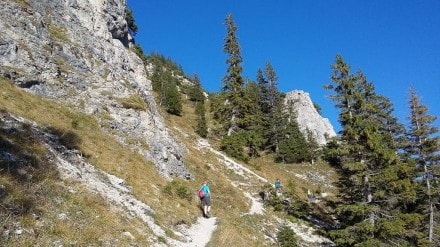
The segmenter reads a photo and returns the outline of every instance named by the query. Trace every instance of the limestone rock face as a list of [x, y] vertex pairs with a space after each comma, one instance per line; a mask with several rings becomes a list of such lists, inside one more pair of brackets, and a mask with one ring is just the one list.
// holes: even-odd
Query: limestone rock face
[[[161, 174], [168, 178], [175, 177], [192, 177], [183, 163], [185, 147], [172, 136], [159, 113], [152, 94], [151, 81], [147, 79], [143, 63], [129, 48], [131, 39], [125, 19], [126, 0], [29, 0], [25, 1], [3, 0], [0, 9], [0, 76], [11, 79], [15, 84], [30, 92], [71, 105], [88, 114], [92, 114], [100, 121], [102, 128], [114, 134], [116, 139], [136, 150], [154, 162]], [[120, 99], [125, 99], [139, 96], [146, 104], [146, 109], [135, 109], [122, 105]], [[148, 149], [128, 140], [140, 138], [148, 144]]]
[[316, 139], [319, 144], [324, 145], [327, 141], [325, 136], [332, 137], [337, 136], [330, 122], [327, 118], [323, 118], [317, 111], [308, 93], [300, 90], [294, 90], [286, 94], [285, 103], [287, 104], [290, 100], [294, 105], [294, 109], [296, 113], [297, 117], [298, 124], [302, 133], [306, 134], [308, 128], [312, 133]]

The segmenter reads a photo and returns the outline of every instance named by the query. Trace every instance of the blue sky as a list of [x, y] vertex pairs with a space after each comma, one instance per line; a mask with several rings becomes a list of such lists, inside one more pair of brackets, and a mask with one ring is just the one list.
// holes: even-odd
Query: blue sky
[[[222, 85], [221, 78], [226, 74], [226, 54], [222, 51], [226, 33], [225, 16], [231, 12], [238, 29], [236, 33], [242, 50], [244, 77], [255, 80], [257, 70], [264, 67], [267, 60], [272, 64], [278, 76], [279, 90], [285, 92], [297, 89], [307, 91], [313, 100], [322, 107], [323, 116], [329, 118], [332, 124], [339, 130], [338, 111], [328, 96], [332, 92], [324, 90], [322, 85], [330, 83], [330, 65], [334, 63], [336, 54], [341, 54], [346, 62], [351, 65], [353, 74], [360, 68], [371, 82], [375, 84], [377, 92], [391, 99], [395, 107], [395, 114], [402, 123], [406, 123], [405, 117], [409, 115], [408, 100], [408, 88], [412, 86], [427, 106], [431, 115], [440, 116], [440, 0], [371, 0], [367, 1], [341, 0], [309, 0], [305, 1], [287, 0], [268, 1], [254, 0], [235, 0], [213, 1], [127, 0], [128, 5], [133, 11], [139, 31], [135, 38], [147, 54], [154, 51], [171, 58], [183, 67], [184, 71], [189, 75], [198, 74], [204, 88], [210, 92], [219, 92]], [[435, 125], [440, 127], [438, 119]]]

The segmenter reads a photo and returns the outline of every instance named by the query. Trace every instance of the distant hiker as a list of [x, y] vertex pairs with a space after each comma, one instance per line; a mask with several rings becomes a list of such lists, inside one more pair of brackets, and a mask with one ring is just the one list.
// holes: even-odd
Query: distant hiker
[[265, 201], [269, 198], [269, 188], [271, 188], [271, 184], [267, 182], [266, 182], [262, 185], [260, 193], [259, 194], [262, 200]]
[[277, 193], [281, 194], [282, 192], [282, 188], [281, 183], [279, 178], [277, 178], [274, 184], [275, 188]]
[[310, 202], [313, 203], [315, 202], [315, 197], [313, 193], [310, 189], [308, 189], [307, 194], [307, 196]]
[[211, 200], [211, 196], [210, 189], [207, 183], [207, 181], [203, 181], [202, 185], [199, 190], [199, 196], [201, 200], [203, 209], [203, 213], [204, 217], [209, 218], [210, 218]]

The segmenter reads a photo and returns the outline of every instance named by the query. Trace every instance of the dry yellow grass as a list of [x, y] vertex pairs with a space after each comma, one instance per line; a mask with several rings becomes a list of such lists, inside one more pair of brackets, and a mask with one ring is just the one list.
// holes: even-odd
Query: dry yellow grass
[[[178, 183], [172, 184], [160, 176], [151, 162], [118, 142], [109, 134], [103, 131], [94, 117], [83, 114], [60, 104], [25, 92], [15, 87], [8, 80], [0, 79], [0, 106], [13, 114], [35, 121], [41, 125], [52, 126], [65, 131], [71, 131], [81, 138], [79, 148], [96, 167], [125, 180], [132, 187], [135, 197], [150, 206], [155, 212], [154, 218], [171, 236], [174, 225], [181, 220], [191, 225], [201, 214], [200, 203], [195, 194], [204, 179], [209, 181], [213, 195], [212, 213], [218, 220], [218, 227], [208, 246], [265, 246], [264, 234], [261, 229], [275, 227], [265, 225], [271, 213], [269, 210], [266, 216], [256, 215], [246, 215], [250, 208], [249, 201], [238, 188], [233, 186], [232, 182], [250, 183], [249, 190], [256, 193], [261, 185], [258, 181], [247, 181], [224, 166], [215, 154], [196, 148], [198, 136], [193, 132], [196, 121], [193, 104], [183, 97], [183, 116], [176, 116], [161, 112], [172, 133], [189, 149], [185, 156], [185, 164], [195, 176], [195, 180], [188, 181], [177, 179]], [[109, 211], [110, 205], [96, 195], [91, 194], [80, 185], [67, 181], [61, 186], [55, 181], [49, 181], [49, 185], [53, 198], [61, 198], [62, 204], [48, 204], [46, 213], [49, 221], [57, 227], [48, 227], [42, 236], [48, 244], [53, 243], [59, 235], [65, 236], [62, 242], [67, 245], [71, 244], [72, 238], [79, 246], [88, 241], [99, 244], [105, 239], [113, 239], [124, 231], [130, 231], [135, 237], [135, 241], [142, 246], [148, 245], [146, 237], [152, 234], [138, 218], [129, 219], [121, 212]], [[298, 194], [305, 198], [304, 190], [314, 185], [306, 181], [298, 180], [293, 174], [310, 168], [308, 164], [286, 165], [276, 164], [269, 155], [251, 161], [247, 166], [271, 182], [278, 178], [285, 182], [293, 180]], [[193, 194], [192, 198], [180, 198], [175, 191], [177, 185], [183, 187]], [[60, 211], [67, 211], [72, 216], [71, 220], [60, 222], [56, 220]], [[32, 238], [18, 244], [31, 246], [36, 243]], [[130, 244], [130, 240], [126, 240], [115, 245], [124, 246]], [[318, 170], [331, 169], [324, 164], [319, 164]], [[67, 192], [67, 186], [79, 192], [73, 194]], [[43, 152], [36, 146], [35, 151]], [[26, 221], [33, 222], [32, 218]]]

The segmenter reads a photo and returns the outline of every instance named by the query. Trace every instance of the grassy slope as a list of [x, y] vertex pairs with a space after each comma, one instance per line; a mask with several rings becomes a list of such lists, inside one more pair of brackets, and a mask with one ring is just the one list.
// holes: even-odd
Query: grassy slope
[[[184, 100], [183, 117], [173, 116], [162, 113], [172, 132], [188, 147], [185, 163], [196, 177], [195, 181], [177, 180], [171, 184], [160, 177], [150, 162], [117, 142], [108, 134], [102, 131], [96, 119], [59, 104], [25, 92], [13, 86], [6, 79], [0, 79], [0, 108], [15, 115], [24, 117], [45, 126], [52, 126], [58, 129], [73, 132], [82, 138], [78, 148], [88, 157], [90, 162], [100, 169], [124, 179], [131, 186], [136, 197], [154, 209], [156, 222], [166, 229], [171, 229], [179, 222], [193, 223], [200, 214], [199, 203], [195, 194], [202, 180], [209, 179], [213, 194], [213, 213], [218, 219], [218, 227], [209, 246], [262, 246], [266, 243], [262, 229], [273, 234], [274, 226], [268, 222], [271, 211], [265, 216], [257, 215], [245, 215], [249, 210], [248, 199], [244, 197], [239, 187], [234, 187], [230, 182], [250, 184], [242, 188], [256, 194], [261, 186], [258, 181], [247, 181], [226, 168], [214, 154], [196, 148], [195, 143], [198, 138], [192, 129], [196, 125], [191, 102]], [[26, 234], [22, 237], [3, 239], [5, 245], [28, 245], [45, 243], [49, 244], [58, 240], [66, 244], [75, 243], [90, 243], [96, 245], [107, 243], [124, 246], [133, 241], [142, 246], [147, 245], [145, 237], [151, 234], [140, 220], [129, 218], [120, 212], [109, 210], [110, 205], [98, 196], [86, 190], [82, 186], [71, 181], [61, 181], [54, 175], [33, 185], [43, 196], [34, 199], [35, 207], [24, 213], [17, 215], [12, 214], [6, 210], [0, 209], [1, 226], [10, 226], [13, 222], [19, 220], [23, 229], [37, 229], [38, 234]], [[318, 189], [315, 185], [291, 175], [312, 167], [309, 165], [288, 165], [274, 164], [268, 156], [253, 161], [249, 164], [250, 168], [271, 181], [278, 177], [283, 181], [294, 181], [298, 194], [304, 198], [307, 188]], [[8, 193], [21, 195], [32, 192], [27, 185], [22, 187], [13, 185]], [[4, 171], [1, 175], [1, 184], [11, 183], [20, 184]], [[121, 238], [121, 232], [130, 231], [136, 239]], [[70, 217], [63, 221], [58, 219], [59, 213], [65, 213]], [[317, 169], [325, 170], [329, 168], [322, 163]], [[39, 216], [38, 220], [32, 214], [36, 212]], [[40, 222], [45, 222], [43, 227], [37, 226]], [[173, 231], [167, 231], [171, 237]]]

